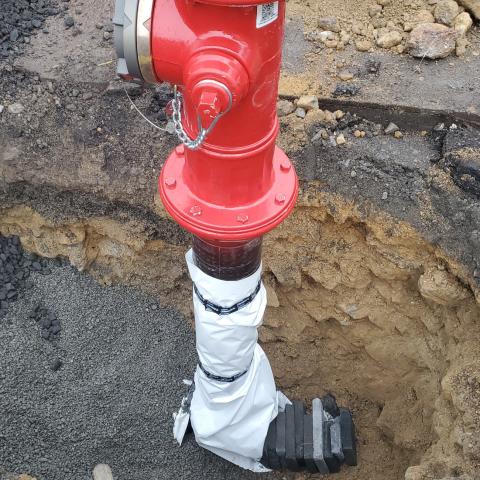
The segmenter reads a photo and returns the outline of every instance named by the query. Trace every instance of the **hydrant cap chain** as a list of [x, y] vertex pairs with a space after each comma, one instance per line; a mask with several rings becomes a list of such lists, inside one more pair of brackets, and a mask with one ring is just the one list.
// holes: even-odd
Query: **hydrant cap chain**
[[182, 96], [178, 91], [177, 85], [175, 86], [174, 93], [174, 99], [172, 103], [173, 111], [172, 119], [175, 127], [175, 131], [180, 141], [182, 141], [185, 147], [191, 150], [198, 150], [201, 146], [222, 116], [229, 112], [232, 107], [233, 101], [232, 95], [228, 88], [223, 84], [214, 80], [204, 80], [196, 84], [196, 89], [201, 90], [212, 86], [224, 93], [227, 99], [225, 107], [218, 111], [212, 116], [210, 125], [206, 127], [204, 125], [201, 112], [197, 111], [197, 116], [199, 128], [198, 136], [194, 139], [190, 138], [184, 128], [182, 122]]

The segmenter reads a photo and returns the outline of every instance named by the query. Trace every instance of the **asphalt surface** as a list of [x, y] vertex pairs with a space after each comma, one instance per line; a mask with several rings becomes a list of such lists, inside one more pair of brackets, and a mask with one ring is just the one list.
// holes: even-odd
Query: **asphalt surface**
[[[183, 378], [191, 378], [196, 362], [194, 335], [187, 321], [174, 310], [162, 308], [153, 298], [126, 287], [100, 287], [94, 280], [71, 267], [50, 262], [47, 272], [33, 272], [28, 290], [19, 290], [18, 299], [9, 304], [6, 313], [0, 321], [0, 413], [0, 477], [3, 472], [29, 473], [39, 480], [90, 480], [93, 468], [98, 462], [111, 465], [116, 480], [205, 479], [253, 479], [255, 475], [242, 470], [199, 448], [192, 437], [181, 448], [172, 439], [173, 413], [177, 409], [185, 388], [182, 382]], [[45, 338], [43, 320], [38, 318], [39, 314], [60, 321], [61, 332], [53, 337]]]

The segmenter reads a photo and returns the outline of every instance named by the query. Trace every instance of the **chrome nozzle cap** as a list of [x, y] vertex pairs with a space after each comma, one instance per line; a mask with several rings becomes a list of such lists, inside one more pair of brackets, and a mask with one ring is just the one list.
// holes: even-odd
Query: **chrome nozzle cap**
[[151, 34], [150, 30], [152, 13], [153, 12], [154, 0], [116, 0], [113, 20], [114, 28], [114, 41], [116, 53], [118, 58], [117, 69], [118, 76], [125, 80], [140, 83], [160, 83], [154, 74], [152, 61], [150, 41]]

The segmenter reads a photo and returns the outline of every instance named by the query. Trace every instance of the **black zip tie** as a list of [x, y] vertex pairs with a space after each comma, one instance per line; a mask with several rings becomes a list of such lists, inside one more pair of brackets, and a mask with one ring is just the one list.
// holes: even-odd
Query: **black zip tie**
[[243, 372], [239, 374], [237, 374], [231, 377], [223, 377], [215, 375], [209, 372], [205, 369], [200, 361], [199, 360], [198, 364], [203, 373], [210, 379], [216, 381], [224, 383], [232, 383], [234, 382], [245, 375], [248, 371], [248, 369]]
[[252, 294], [231, 307], [222, 307], [211, 302], [205, 299], [200, 293], [195, 283], [194, 288], [195, 293], [200, 301], [204, 306], [206, 310], [214, 313], [218, 315], [224, 316], [229, 315], [236, 312], [245, 307], [253, 301], [259, 292], [261, 288], [261, 279], [257, 286]]

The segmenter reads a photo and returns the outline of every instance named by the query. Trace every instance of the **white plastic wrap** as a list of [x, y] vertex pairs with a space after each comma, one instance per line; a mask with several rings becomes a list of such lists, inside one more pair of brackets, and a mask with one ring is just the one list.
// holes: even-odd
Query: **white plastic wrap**
[[[266, 305], [266, 292], [263, 286], [252, 302], [237, 312], [223, 316], [208, 312], [194, 293], [194, 305], [198, 353], [200, 361], [206, 371], [216, 376], [230, 377], [246, 371], [245, 375], [230, 383], [211, 380], [198, 366], [195, 375], [195, 389], [191, 404], [191, 422], [198, 444], [224, 458], [246, 469], [258, 472], [266, 470], [259, 462], [269, 425], [288, 401], [281, 393], [277, 393], [272, 371], [266, 355], [258, 344], [257, 328], [261, 325]], [[191, 277], [203, 298], [223, 307], [230, 307], [253, 293], [261, 278], [261, 268], [253, 275], [239, 281], [222, 281], [206, 275], [194, 264], [192, 250], [185, 255]]]

